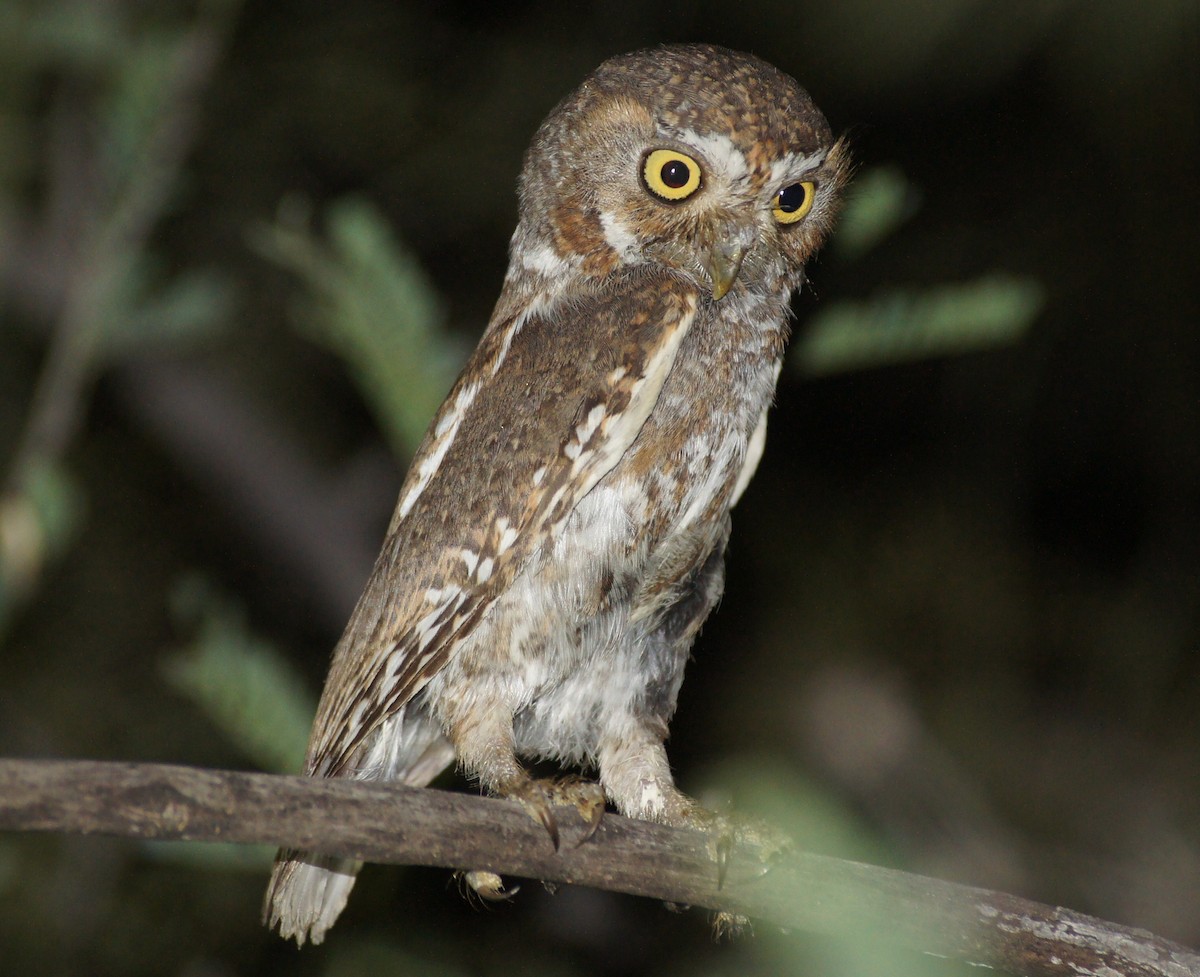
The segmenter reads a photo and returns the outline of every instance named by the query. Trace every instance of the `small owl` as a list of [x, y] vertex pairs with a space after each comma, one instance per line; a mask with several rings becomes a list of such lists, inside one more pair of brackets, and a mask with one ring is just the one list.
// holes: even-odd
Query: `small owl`
[[[804, 267], [831, 227], [849, 168], [848, 153], [796, 81], [755, 57], [708, 45], [678, 45], [641, 51], [606, 61], [550, 113], [533, 140], [520, 179], [520, 214], [501, 295], [479, 345], [439, 411], [411, 464], [378, 560], [333, 656], [308, 747], [306, 774], [424, 786], [453, 762], [490, 794], [519, 801], [558, 841], [553, 804], [571, 800], [596, 824], [608, 800], [624, 815], [677, 826], [711, 827], [714, 819], [674, 785], [664, 745], [693, 638], [722, 593], [730, 514], [758, 465], [787, 336], [790, 296], [804, 282]], [[346, 903], [360, 864], [312, 852], [281, 851], [267, 893], [263, 917], [285, 937], [320, 942]], [[598, 772], [598, 783], [535, 781], [518, 758], [554, 761]]]

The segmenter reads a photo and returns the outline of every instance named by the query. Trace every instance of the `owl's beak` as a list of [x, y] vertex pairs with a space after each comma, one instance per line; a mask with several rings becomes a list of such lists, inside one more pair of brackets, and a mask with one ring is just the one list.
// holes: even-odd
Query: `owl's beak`
[[712, 295], [714, 300], [719, 301], [730, 289], [736, 280], [741, 269], [742, 263], [749, 246], [740, 236], [730, 236], [713, 245], [708, 256], [707, 267], [712, 283]]

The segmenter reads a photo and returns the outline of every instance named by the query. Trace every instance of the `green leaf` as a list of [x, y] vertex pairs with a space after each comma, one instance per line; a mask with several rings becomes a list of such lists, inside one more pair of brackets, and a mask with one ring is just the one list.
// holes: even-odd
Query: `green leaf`
[[895, 863], [879, 835], [834, 793], [805, 778], [788, 762], [765, 755], [729, 756], [704, 770], [699, 799], [720, 811], [725, 800], [732, 799], [734, 812], [747, 812], [780, 829], [803, 851], [883, 865]]
[[794, 361], [801, 371], [810, 376], [822, 376], [1014, 344], [1024, 336], [1044, 305], [1044, 289], [1034, 280], [996, 275], [968, 283], [921, 290], [899, 290], [862, 303], [836, 303], [814, 317], [806, 334], [795, 346]]
[[93, 0], [37, 0], [21, 4], [9, 1], [0, 5], [0, 63], [23, 70], [32, 71], [64, 66], [77, 71], [107, 68], [129, 53], [129, 43], [120, 17]]
[[134, 293], [105, 319], [103, 327], [104, 353], [110, 358], [157, 349], [182, 350], [195, 347], [217, 336], [231, 317], [233, 305], [233, 291], [228, 281], [211, 273], [195, 271], [184, 273], [154, 292], [147, 291], [142, 275], [131, 278], [129, 285]]
[[919, 208], [920, 194], [897, 167], [883, 166], [866, 171], [856, 176], [848, 192], [844, 209], [831, 242], [833, 253], [844, 260], [855, 260], [889, 236]]
[[203, 582], [192, 579], [176, 588], [175, 602], [177, 615], [200, 618], [198, 635], [188, 648], [163, 660], [163, 676], [174, 689], [197, 705], [234, 745], [265, 770], [295, 772], [302, 768], [308, 733], [316, 707], [302, 675], [268, 643], [250, 632], [238, 608], [212, 593]]
[[171, 104], [176, 92], [174, 83], [180, 51], [185, 40], [184, 33], [163, 29], [144, 33], [113, 65], [114, 75], [108, 89], [101, 128], [104, 138], [102, 159], [104, 172], [109, 186], [123, 190], [135, 181], [145, 178], [147, 168], [159, 165], [159, 150], [154, 141], [165, 113], [177, 108]]
[[22, 480], [24, 489], [36, 515], [46, 551], [51, 557], [60, 555], [66, 551], [82, 523], [85, 510], [84, 496], [75, 480], [63, 466], [50, 464], [39, 466], [24, 476]]
[[412, 453], [465, 357], [465, 349], [445, 331], [442, 303], [416, 258], [397, 240], [372, 204], [352, 197], [332, 204], [328, 212], [328, 240], [318, 240], [308, 228], [286, 220], [254, 232], [252, 242], [267, 258], [300, 276], [314, 300], [304, 306], [297, 317], [309, 336], [329, 347], [347, 363], [358, 385], [399, 456]]
[[18, 489], [0, 497], [0, 633], [4, 632], [12, 606], [26, 598], [35, 585], [45, 565], [65, 553], [74, 539], [83, 520], [85, 509], [84, 495], [64, 467], [51, 464], [40, 464], [21, 474]]

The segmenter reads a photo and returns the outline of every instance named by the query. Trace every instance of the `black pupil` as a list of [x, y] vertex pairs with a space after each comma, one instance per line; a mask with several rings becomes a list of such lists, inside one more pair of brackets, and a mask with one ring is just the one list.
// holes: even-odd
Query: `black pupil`
[[783, 189], [780, 193], [778, 199], [778, 208], [786, 213], [792, 213], [801, 208], [805, 199], [805, 188], [800, 184], [795, 184]]
[[663, 184], [673, 189], [678, 189], [686, 185], [690, 178], [690, 170], [687, 164], [680, 160], [673, 160], [664, 164], [661, 170], [660, 175]]

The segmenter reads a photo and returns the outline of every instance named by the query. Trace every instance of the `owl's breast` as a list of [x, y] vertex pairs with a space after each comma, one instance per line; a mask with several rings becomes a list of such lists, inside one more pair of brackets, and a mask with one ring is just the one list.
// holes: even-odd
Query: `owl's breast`
[[608, 477], [613, 485], [625, 485], [625, 494], [632, 500], [643, 499], [644, 510], [633, 517], [649, 541], [663, 540], [725, 516], [746, 473], [747, 460], [756, 461], [752, 443], [773, 397], [784, 343], [786, 324], [783, 301], [703, 304], [651, 414], [624, 461]]

